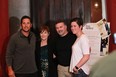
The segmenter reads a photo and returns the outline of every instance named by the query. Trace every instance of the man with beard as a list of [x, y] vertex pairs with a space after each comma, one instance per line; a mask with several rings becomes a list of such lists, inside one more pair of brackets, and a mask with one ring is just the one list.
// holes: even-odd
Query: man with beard
[[58, 64], [57, 71], [58, 69], [58, 77], [72, 77], [72, 75], [69, 71], [70, 62], [71, 56], [72, 49], [71, 51], [72, 44], [74, 43], [74, 42], [76, 38], [77, 37], [72, 34], [73, 33], [68, 32], [66, 23], [64, 23], [66, 22], [62, 20], [58, 20], [55, 25], [56, 32], [58, 33], [58, 37], [55, 38], [54, 47], [53, 46], [54, 50], [52, 51], [54, 51]]
[[31, 18], [27, 16], [23, 16], [21, 19], [21, 25], [20, 23], [21, 28], [22, 29], [13, 35], [11, 37], [8, 44], [6, 55], [6, 61], [8, 68], [8, 76], [11, 77], [37, 77], [37, 70], [35, 62], [35, 38], [34, 34], [30, 31], [31, 27], [32, 27]]

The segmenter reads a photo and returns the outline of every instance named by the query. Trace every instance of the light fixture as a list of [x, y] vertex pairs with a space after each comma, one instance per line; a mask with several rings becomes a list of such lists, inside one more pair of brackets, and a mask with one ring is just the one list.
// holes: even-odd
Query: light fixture
[[99, 4], [96, 2], [94, 5], [95, 8], [98, 8]]

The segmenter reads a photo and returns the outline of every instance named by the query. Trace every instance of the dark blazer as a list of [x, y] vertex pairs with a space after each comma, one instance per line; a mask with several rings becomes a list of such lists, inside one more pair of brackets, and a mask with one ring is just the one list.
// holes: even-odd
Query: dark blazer
[[[47, 45], [48, 43], [48, 77], [57, 77], [57, 63], [55, 59], [53, 59], [53, 55], [52, 46], [53, 44], [51, 39], [51, 42], [49, 38]], [[38, 73], [39, 77], [42, 77], [41, 67], [40, 58], [40, 45], [41, 41], [39, 40], [36, 41], [36, 46], [35, 57], [38, 70]]]

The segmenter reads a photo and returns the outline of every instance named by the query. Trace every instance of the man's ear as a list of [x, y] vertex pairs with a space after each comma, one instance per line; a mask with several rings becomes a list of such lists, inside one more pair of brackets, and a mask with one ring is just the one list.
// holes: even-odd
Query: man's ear
[[80, 27], [81, 31], [83, 28], [83, 26], [81, 24]]
[[32, 22], [31, 24], [31, 29], [32, 27]]

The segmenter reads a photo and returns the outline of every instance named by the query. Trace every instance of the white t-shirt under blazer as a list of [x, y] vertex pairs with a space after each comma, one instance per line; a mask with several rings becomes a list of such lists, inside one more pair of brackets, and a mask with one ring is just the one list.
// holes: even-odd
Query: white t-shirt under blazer
[[[70, 72], [73, 72], [73, 68], [76, 66], [83, 56], [85, 54], [90, 54], [90, 50], [89, 41], [86, 35], [84, 34], [82, 34], [79, 38], [78, 37], [72, 46], [72, 53], [70, 65]], [[90, 70], [88, 65], [87, 62], [81, 67], [80, 68], [87, 74], [89, 74], [89, 70]]]

